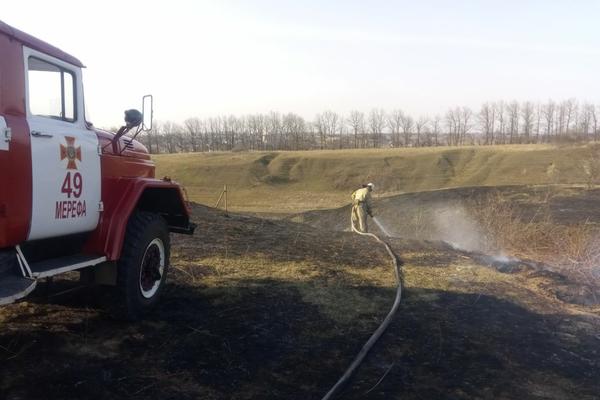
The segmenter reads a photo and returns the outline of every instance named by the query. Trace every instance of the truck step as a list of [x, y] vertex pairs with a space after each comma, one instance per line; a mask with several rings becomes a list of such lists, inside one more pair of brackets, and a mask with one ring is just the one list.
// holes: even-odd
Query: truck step
[[0, 305], [4, 305], [12, 303], [26, 296], [36, 288], [37, 281], [16, 275], [4, 275], [0, 277]]
[[4, 250], [0, 252], [0, 305], [10, 304], [28, 295], [36, 286], [36, 281], [34, 280], [23, 277], [23, 273], [19, 267], [15, 251], [12, 249], [10, 250]]
[[31, 263], [29, 266], [32, 272], [33, 277], [38, 279], [53, 276], [62, 273], [96, 265], [106, 261], [106, 257], [103, 256], [83, 254], [77, 254], [68, 256], [45, 260], [39, 262]]

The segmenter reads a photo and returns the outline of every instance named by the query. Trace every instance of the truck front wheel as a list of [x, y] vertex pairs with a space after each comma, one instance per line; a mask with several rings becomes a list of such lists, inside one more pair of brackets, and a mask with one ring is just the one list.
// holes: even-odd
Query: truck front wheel
[[123, 246], [122, 256], [118, 263], [117, 285], [122, 296], [120, 307], [124, 316], [133, 320], [138, 319], [150, 310], [157, 303], [163, 288], [169, 263], [170, 247], [169, 233], [167, 223], [160, 215], [147, 212], [136, 212], [129, 219]]

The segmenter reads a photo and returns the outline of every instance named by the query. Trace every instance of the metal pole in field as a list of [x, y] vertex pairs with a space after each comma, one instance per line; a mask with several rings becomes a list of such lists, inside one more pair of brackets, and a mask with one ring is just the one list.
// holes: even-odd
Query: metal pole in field
[[228, 207], [227, 190], [227, 186], [225, 183], [224, 187], [225, 199], [225, 213], [227, 216], [228, 211]]
[[215, 208], [218, 208], [222, 198], [223, 198], [224, 192], [221, 192], [221, 193], [218, 199], [216, 205], [215, 203]]

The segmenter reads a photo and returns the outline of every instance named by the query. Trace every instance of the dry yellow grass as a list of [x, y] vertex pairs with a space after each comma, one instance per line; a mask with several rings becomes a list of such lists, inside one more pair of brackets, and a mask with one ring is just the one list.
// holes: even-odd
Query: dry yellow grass
[[454, 187], [562, 183], [589, 183], [585, 162], [589, 153], [590, 146], [509, 145], [497, 146], [455, 147], [326, 151], [219, 153], [195, 153], [154, 156], [158, 176], [169, 176], [185, 185], [191, 200], [210, 205], [214, 205], [224, 185], [229, 187], [229, 207], [234, 210], [284, 213], [335, 207], [348, 202], [350, 192], [362, 183], [369, 181], [375, 182], [378, 196]]
[[600, 231], [597, 222], [587, 221], [580, 221], [565, 225], [557, 223], [553, 217], [547, 201], [541, 205], [533, 216], [528, 218], [524, 217], [523, 210], [506, 196], [499, 192], [489, 194], [481, 199], [473, 200], [467, 205], [481, 230], [481, 246], [483, 250], [493, 253], [504, 252], [519, 257], [537, 260], [559, 268], [581, 282], [600, 282], [600, 272], [598, 268], [600, 261], [600, 245], [598, 241]]

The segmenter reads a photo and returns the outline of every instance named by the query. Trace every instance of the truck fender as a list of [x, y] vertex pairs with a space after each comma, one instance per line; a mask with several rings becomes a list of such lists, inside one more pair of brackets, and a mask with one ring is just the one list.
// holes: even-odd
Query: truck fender
[[120, 258], [127, 225], [131, 215], [137, 210], [158, 213], [166, 219], [170, 232], [192, 234], [195, 227], [190, 221], [190, 208], [184, 197], [181, 186], [172, 181], [147, 178], [123, 178], [104, 183], [103, 193], [108, 194], [103, 196], [104, 210], [101, 214], [99, 225], [92, 235], [85, 247], [86, 252], [103, 253], [110, 260], [116, 260]]

